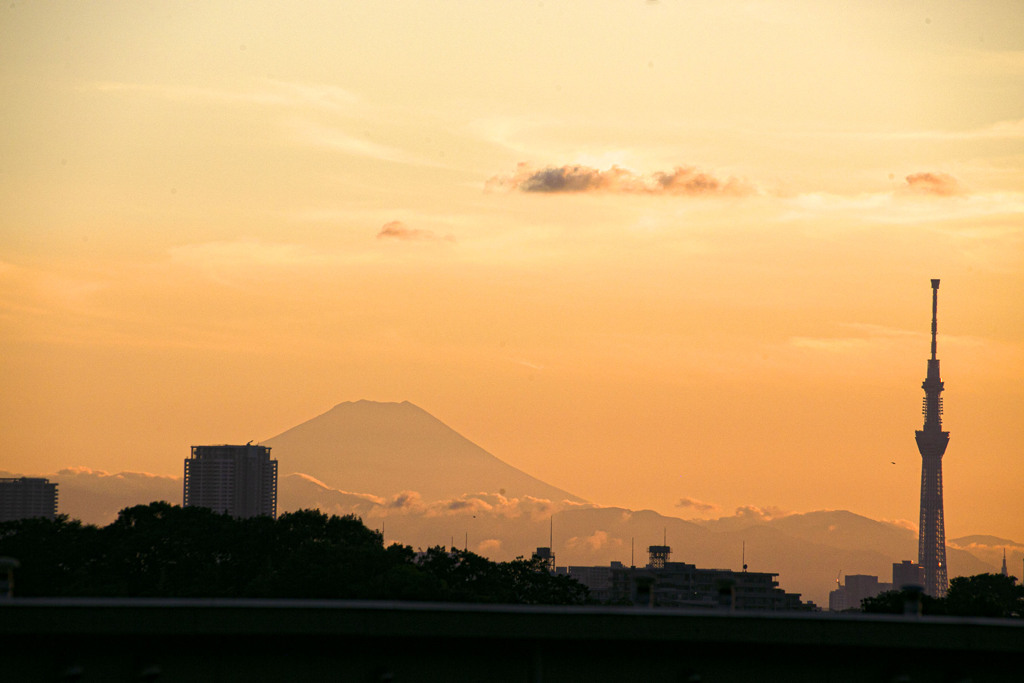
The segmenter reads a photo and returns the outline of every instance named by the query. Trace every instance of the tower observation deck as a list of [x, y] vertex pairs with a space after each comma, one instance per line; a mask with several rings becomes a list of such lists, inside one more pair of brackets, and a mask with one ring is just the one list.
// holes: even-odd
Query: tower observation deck
[[916, 431], [916, 441], [922, 460], [918, 563], [923, 567], [925, 578], [925, 593], [938, 598], [945, 597], [948, 587], [945, 546], [942, 474], [941, 462], [949, 441], [949, 432], [942, 430], [941, 417], [943, 411], [941, 393], [945, 387], [940, 378], [939, 361], [937, 357], [937, 297], [940, 280], [932, 278], [932, 302], [931, 355], [927, 365], [927, 375], [922, 387], [926, 393], [923, 402], [924, 425], [921, 430]]

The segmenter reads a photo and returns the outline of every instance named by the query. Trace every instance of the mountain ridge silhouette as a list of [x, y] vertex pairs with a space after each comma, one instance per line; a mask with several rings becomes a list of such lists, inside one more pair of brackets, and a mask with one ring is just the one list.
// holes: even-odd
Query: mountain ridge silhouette
[[423, 409], [407, 401], [399, 403], [361, 400], [340, 403], [325, 412], [260, 443], [270, 447], [282, 473], [303, 472], [339, 489], [388, 496], [407, 490], [417, 491], [426, 499], [446, 499], [477, 491], [499, 492], [510, 497], [530, 496], [560, 502], [585, 503], [584, 499], [540, 480], [503, 461], [463, 436]]

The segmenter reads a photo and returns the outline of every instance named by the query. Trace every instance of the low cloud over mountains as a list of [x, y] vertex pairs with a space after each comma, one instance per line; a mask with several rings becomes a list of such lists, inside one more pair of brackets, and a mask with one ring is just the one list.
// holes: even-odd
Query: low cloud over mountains
[[[671, 559], [701, 566], [740, 569], [744, 555], [751, 571], [778, 572], [781, 587], [827, 605], [827, 593], [834, 587], [837, 574], [874, 574], [888, 581], [892, 562], [916, 558], [916, 533], [899, 525], [872, 520], [846, 511], [825, 511], [777, 516], [753, 513], [753, 506], [715, 520], [685, 520], [656, 513], [568, 502], [557, 503], [533, 497], [509, 498], [499, 493], [474, 493], [441, 500], [429, 500], [417, 491], [404, 491], [387, 496], [338, 490], [309, 475], [294, 472], [280, 477], [279, 490], [280, 512], [314, 507], [332, 515], [357, 514], [369, 527], [383, 530], [387, 543], [397, 542], [423, 549], [434, 545], [463, 547], [500, 561], [531, 554], [536, 547], [548, 545], [550, 533], [559, 565], [606, 565], [613, 561], [643, 566], [647, 560], [647, 547], [667, 542], [673, 549]], [[85, 522], [103, 525], [114, 520], [119, 509], [158, 500], [181, 504], [181, 478], [129, 472], [111, 473], [85, 468], [70, 468], [45, 476], [59, 483], [61, 511]], [[1005, 546], [1012, 571], [1020, 567], [1024, 546], [1001, 538], [977, 536], [951, 540], [947, 551], [951, 576], [997, 571]], [[3, 472], [0, 476], [21, 476]]]
[[[845, 511], [822, 511], [798, 514], [775, 508], [745, 506], [720, 519], [688, 521], [650, 511], [598, 506], [527, 475], [476, 446], [421, 409], [408, 403], [386, 404], [364, 401], [343, 404], [266, 442], [279, 462], [279, 513], [314, 507], [330, 514], [354, 514], [384, 533], [385, 540], [423, 548], [439, 545], [463, 547], [501, 561], [527, 555], [552, 541], [558, 565], [646, 564], [648, 546], [666, 543], [673, 548], [671, 559], [700, 566], [739, 569], [745, 559], [751, 571], [775, 572], [783, 588], [824, 605], [838, 574], [874, 574], [887, 582], [893, 562], [917, 558], [917, 533], [899, 523], [879, 522]], [[59, 484], [60, 511], [86, 523], [108, 524], [122, 508], [158, 500], [181, 504], [182, 478], [134, 472], [113, 473], [76, 466], [46, 476]], [[992, 537], [977, 536], [951, 540], [947, 556], [951, 576], [997, 571], [1004, 546], [1011, 566], [1019, 568], [1024, 545]], [[683, 497], [678, 507], [706, 513], [716, 508], [711, 504]]]

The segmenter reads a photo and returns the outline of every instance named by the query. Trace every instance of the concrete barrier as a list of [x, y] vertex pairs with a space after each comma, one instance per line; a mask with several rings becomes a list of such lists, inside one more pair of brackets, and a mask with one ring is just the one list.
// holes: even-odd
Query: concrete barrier
[[349, 601], [111, 599], [13, 599], [0, 603], [0, 677], [4, 681], [195, 681], [256, 683], [260, 681], [486, 681], [491, 682], [608, 681], [1020, 681], [1024, 663], [1024, 620], [787, 613], [748, 614], [715, 609], [706, 611], [592, 607], [540, 607]]

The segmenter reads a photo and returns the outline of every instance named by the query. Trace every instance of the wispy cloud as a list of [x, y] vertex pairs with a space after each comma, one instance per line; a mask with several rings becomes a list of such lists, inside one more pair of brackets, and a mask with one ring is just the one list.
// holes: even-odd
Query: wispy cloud
[[[956, 185], [944, 181], [935, 174], [915, 174], [909, 177], [922, 176], [913, 181], [907, 180], [889, 191], [860, 194], [854, 196], [817, 192], [805, 193], [784, 200], [778, 220], [785, 222], [810, 219], [814, 220], [830, 216], [851, 218], [863, 223], [908, 225], [925, 224], [933, 226], [994, 216], [1008, 216], [1024, 213], [1024, 192], [969, 192], [953, 179]], [[954, 193], [953, 187], [961, 187]]]
[[176, 84], [139, 83], [108, 81], [93, 82], [82, 86], [78, 90], [112, 94], [135, 95], [168, 101], [183, 105], [260, 108], [276, 117], [271, 119], [284, 133], [298, 143], [381, 161], [414, 165], [439, 166], [437, 162], [419, 157], [400, 148], [371, 140], [368, 134], [354, 134], [351, 129], [365, 131], [368, 125], [381, 119], [380, 107], [343, 88], [328, 84], [261, 79], [253, 82], [247, 87], [230, 88], [200, 87]]
[[78, 90], [105, 93], [139, 94], [151, 97], [181, 102], [208, 103], [236, 105], [252, 105], [269, 107], [315, 109], [331, 111], [350, 111], [354, 108], [365, 104], [361, 97], [347, 90], [331, 84], [291, 82], [263, 78], [247, 88], [225, 88], [201, 87], [176, 84], [138, 83], [114, 81], [97, 81], [81, 85]]
[[567, 547], [586, 549], [592, 551], [597, 551], [606, 548], [613, 547], [618, 548], [623, 546], [622, 539], [611, 537], [607, 531], [602, 530], [598, 530], [589, 536], [581, 537], [571, 537], [566, 542]]
[[859, 337], [811, 337], [797, 336], [790, 339], [790, 343], [795, 347], [837, 353], [856, 351], [873, 344], [870, 339]]
[[95, 295], [109, 289], [111, 285], [109, 273], [89, 272], [82, 274], [66, 274], [35, 268], [28, 268], [0, 261], [0, 313], [13, 313], [33, 315], [45, 315], [59, 309], [65, 314], [71, 312], [81, 314], [90, 307], [90, 303]]
[[244, 239], [233, 241], [219, 241], [181, 245], [168, 250], [169, 263], [173, 267], [198, 271], [212, 282], [229, 287], [239, 287], [271, 272], [294, 272], [298, 269], [320, 266], [338, 261], [336, 254], [318, 251], [306, 246], [297, 244]]
[[950, 547], [966, 551], [995, 567], [1000, 567], [1005, 559], [1011, 576], [1021, 567], [1021, 563], [1024, 558], [1024, 544], [1009, 539], [992, 536], [969, 536], [961, 539], [947, 539], [947, 543]]
[[385, 502], [383, 507], [389, 510], [394, 510], [412, 512], [421, 512], [425, 507], [420, 493], [415, 491], [403, 491], [395, 495]]
[[734, 517], [749, 520], [756, 520], [765, 522], [790, 515], [792, 512], [776, 506], [759, 507], [750, 505], [737, 507]]
[[486, 516], [491, 518], [545, 520], [556, 512], [574, 506], [568, 501], [554, 501], [527, 496], [511, 498], [499, 493], [469, 493], [453, 498], [429, 501], [424, 499], [421, 492], [406, 490], [385, 498], [368, 494], [345, 492], [327, 487], [311, 477], [307, 477], [311, 482], [335, 492], [357, 497], [371, 506], [358, 510], [367, 516], [376, 517], [396, 515], [422, 515], [426, 517], [465, 517]]
[[[91, 524], [107, 524], [113, 521], [121, 509], [160, 500], [178, 503], [181, 499], [181, 478], [144, 472], [112, 472], [81, 466], [65, 467], [55, 473], [24, 473], [16, 476], [43, 476], [58, 484], [59, 508], [62, 513]], [[11, 476], [7, 473], [0, 472], [0, 476]]]
[[477, 545], [477, 552], [484, 555], [493, 554], [500, 552], [502, 548], [502, 542], [500, 539], [486, 539]]
[[675, 507], [687, 509], [692, 509], [698, 512], [703, 513], [718, 511], [720, 509], [718, 505], [698, 500], [698, 499], [687, 497], [683, 497], [676, 502]]
[[526, 518], [536, 520], [547, 519], [551, 514], [566, 507], [554, 501], [527, 496], [521, 498], [507, 497], [501, 493], [482, 493], [465, 494], [457, 498], [432, 502], [426, 506], [426, 515], [431, 516], [464, 515], [487, 515], [509, 519]]
[[285, 475], [285, 478], [292, 478], [302, 480], [310, 483], [324, 490], [347, 496], [353, 496], [373, 505], [380, 506], [385, 506], [389, 504], [388, 499], [373, 494], [354, 492], [344, 490], [331, 487], [318, 479], [307, 474], [297, 472]]
[[923, 332], [895, 328], [866, 323], [843, 323], [839, 325], [843, 333], [832, 336], [794, 336], [789, 339], [789, 344], [793, 347], [829, 353], [845, 353], [852, 352], [863, 353], [866, 349], [880, 347], [890, 347], [905, 340], [918, 340], [925, 336]]
[[[869, 349], [886, 349], [910, 342], [921, 347], [929, 335], [927, 331], [908, 330], [864, 323], [843, 323], [838, 326], [847, 334], [838, 334], [834, 336], [794, 336], [789, 338], [789, 344], [794, 347], [834, 353], [842, 353], [853, 352], [862, 353]], [[962, 347], [980, 347], [990, 343], [986, 339], [970, 336], [943, 334], [943, 345]]]
[[946, 197], [965, 194], [965, 190], [957, 179], [950, 175], [943, 173], [922, 172], [909, 175], [905, 177], [906, 185], [902, 191], [920, 195], [928, 195]]
[[1024, 139], [1024, 119], [999, 121], [983, 127], [964, 130], [937, 130], [907, 131], [878, 134], [864, 134], [864, 136], [889, 138], [894, 139], [909, 139], [938, 141], [971, 141], [994, 140], [1017, 140]]
[[378, 143], [349, 133], [344, 127], [320, 123], [303, 118], [296, 118], [289, 123], [288, 127], [296, 139], [303, 143], [349, 154], [389, 162], [416, 165], [437, 165], [433, 163], [428, 163], [398, 148]]
[[1008, 141], [1024, 139], [1024, 119], [1010, 119], [994, 122], [978, 127], [958, 130], [950, 129], [898, 130], [811, 131], [801, 130], [793, 135], [803, 138], [836, 138], [863, 141], [904, 141], [949, 142]]
[[380, 230], [377, 234], [377, 239], [395, 239], [405, 241], [443, 241], [454, 242], [456, 238], [452, 235], [438, 236], [432, 231], [421, 229], [414, 229], [409, 227], [401, 221], [390, 221], [382, 226]]
[[85, 466], [73, 466], [60, 469], [55, 475], [46, 476], [67, 477], [98, 480], [108, 480], [122, 482], [149, 482], [153, 481], [172, 482], [180, 482], [180, 477], [142, 472], [121, 472], [113, 473], [103, 470], [95, 469]]
[[1001, 539], [994, 537], [968, 537], [970, 541], [966, 542], [962, 540], [950, 540], [946, 542], [953, 547], [970, 551], [987, 550], [991, 550], [1002, 551], [1003, 549], [1024, 552], [1024, 544], [1017, 543], [1008, 539]]
[[619, 166], [613, 166], [606, 170], [583, 165], [548, 166], [542, 169], [536, 169], [525, 163], [520, 163], [513, 175], [495, 176], [488, 180], [484, 187], [489, 191], [514, 190], [529, 193], [605, 193], [667, 195], [698, 197], [703, 196], [741, 196], [755, 193], [755, 188], [747, 182], [734, 178], [720, 179], [711, 174], [686, 166], [677, 166], [672, 171], [640, 174]]
[[890, 520], [882, 519], [878, 521], [893, 525], [917, 533], [919, 527], [912, 520], [902, 519], [892, 519]]

